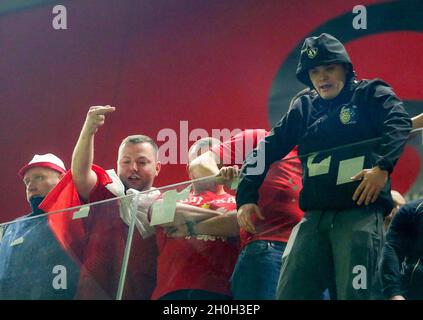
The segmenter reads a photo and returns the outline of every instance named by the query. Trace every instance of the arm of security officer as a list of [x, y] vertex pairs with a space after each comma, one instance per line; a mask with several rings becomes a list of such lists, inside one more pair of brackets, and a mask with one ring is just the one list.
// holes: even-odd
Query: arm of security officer
[[251, 152], [245, 161], [241, 169], [240, 180], [236, 195], [236, 199], [238, 211], [238, 218], [239, 226], [249, 232], [256, 232], [250, 218], [254, 214], [261, 220], [263, 217], [257, 205], [259, 194], [259, 189], [264, 179], [271, 164], [287, 155], [297, 144], [299, 135], [304, 125], [305, 117], [301, 108], [301, 99], [297, 99], [292, 108], [288, 112], [271, 131], [268, 136], [258, 143], [258, 147]]
[[395, 165], [402, 153], [412, 128], [412, 122], [404, 107], [403, 102], [396, 96], [391, 87], [385, 84], [376, 85], [372, 103], [375, 109], [373, 114], [377, 117], [376, 122], [380, 128], [382, 139], [380, 146], [379, 159], [376, 164], [378, 167], [391, 173]]
[[[236, 210], [232, 210], [234, 211], [229, 211], [212, 218], [211, 218], [192, 224], [192, 230], [193, 234], [198, 235], [207, 235], [225, 237], [239, 237], [239, 227], [237, 221], [236, 214]], [[168, 229], [168, 236], [173, 237], [183, 237], [191, 235], [189, 228], [186, 223], [175, 229]]]
[[91, 191], [97, 183], [97, 176], [91, 168], [93, 163], [94, 153], [94, 136], [100, 126], [104, 125], [106, 113], [107, 114], [115, 111], [115, 108], [110, 106], [91, 106], [88, 112], [78, 140], [73, 152], [72, 159], [71, 169], [74, 182], [79, 195], [84, 201], [87, 201]]
[[353, 201], [357, 201], [358, 206], [359, 205], [363, 204], [367, 205], [376, 201], [380, 193], [387, 181], [389, 175], [387, 170], [383, 170], [377, 166], [376, 166], [371, 169], [365, 169], [361, 171], [350, 179], [355, 180], [361, 180], [361, 182], [355, 191], [353, 195]]
[[389, 175], [393, 170], [395, 165], [402, 153], [405, 145], [410, 133], [412, 124], [411, 120], [403, 105], [402, 101], [396, 96], [391, 87], [378, 79], [375, 83], [373, 90], [375, 92], [370, 92], [369, 104], [374, 110], [373, 115], [375, 118], [373, 120], [381, 133], [382, 140], [379, 149], [379, 159], [376, 163], [375, 168], [363, 170], [353, 177], [354, 180], [362, 180], [360, 184], [357, 188], [353, 196], [353, 200], [359, 205], [364, 203], [367, 205], [376, 201], [382, 189], [386, 183]]
[[414, 219], [413, 206], [410, 202], [410, 204], [404, 205], [394, 217], [386, 236], [386, 241], [382, 250], [381, 263], [381, 272], [382, 288], [384, 296], [388, 299], [401, 299], [404, 295], [404, 289], [402, 285], [402, 278], [400, 268], [405, 256], [409, 254], [412, 243], [409, 235], [413, 232]]

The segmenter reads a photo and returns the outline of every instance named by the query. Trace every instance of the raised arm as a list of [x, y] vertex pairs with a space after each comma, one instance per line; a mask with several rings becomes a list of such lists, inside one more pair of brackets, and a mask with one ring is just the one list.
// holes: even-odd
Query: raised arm
[[94, 137], [99, 127], [103, 125], [105, 121], [105, 114], [115, 111], [115, 108], [110, 106], [92, 106], [89, 110], [84, 124], [81, 131], [80, 135], [73, 152], [71, 168], [73, 179], [79, 195], [84, 201], [88, 200], [91, 191], [97, 183], [97, 176], [91, 168], [93, 163], [94, 153]]

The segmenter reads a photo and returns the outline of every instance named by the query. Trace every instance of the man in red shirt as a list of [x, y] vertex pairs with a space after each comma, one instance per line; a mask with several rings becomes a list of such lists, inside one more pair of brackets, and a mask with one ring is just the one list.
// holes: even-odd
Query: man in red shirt
[[[153, 183], [160, 170], [157, 145], [147, 136], [138, 135], [126, 137], [119, 148], [117, 166], [117, 174], [112, 170], [107, 171], [93, 164], [94, 154], [94, 137], [99, 127], [104, 124], [106, 114], [113, 112], [115, 108], [108, 106], [96, 106], [90, 108], [72, 157], [72, 168], [41, 205], [46, 212], [59, 210], [84, 203], [91, 203], [124, 195], [127, 190], [145, 191], [152, 190]], [[78, 299], [112, 299], [116, 297], [128, 232], [128, 218], [122, 207], [123, 199], [90, 206], [89, 217], [73, 220], [69, 213], [50, 215], [49, 222], [56, 236], [61, 243], [81, 266], [81, 271], [78, 289]], [[123, 297], [129, 299], [149, 299], [155, 284], [155, 278], [157, 249], [154, 236], [143, 240], [139, 232], [134, 232]]]
[[[236, 205], [234, 196], [225, 192], [222, 185], [214, 183], [214, 177], [194, 182], [192, 191], [187, 200], [183, 201], [186, 220], [183, 224], [177, 222], [166, 224], [167, 228], [157, 227], [157, 242], [159, 250], [157, 276], [157, 285], [153, 294], [153, 299], [171, 300], [230, 299], [231, 295], [229, 280], [235, 264], [239, 248], [237, 238], [239, 231], [236, 219]], [[190, 161], [197, 156], [197, 151], [203, 150], [214, 142], [209, 138], [198, 140], [191, 148], [189, 154]], [[204, 212], [202, 219], [191, 218], [189, 213], [195, 209], [201, 208]], [[190, 179], [198, 179], [203, 177], [198, 171], [190, 170]], [[212, 173], [217, 174], [218, 169]]]
[[[261, 188], [257, 212], [253, 215], [237, 216], [240, 228], [241, 250], [231, 280], [231, 287], [234, 299], [275, 299], [276, 289], [280, 272], [282, 255], [293, 227], [301, 220], [303, 213], [298, 206], [299, 191], [301, 187], [301, 165], [297, 155], [297, 150], [295, 149], [282, 160], [272, 165]], [[220, 166], [223, 177], [231, 176], [232, 170], [228, 171], [224, 166], [241, 165], [248, 153], [257, 146], [258, 142], [267, 135], [266, 130], [245, 130], [200, 156], [191, 163], [190, 169], [200, 171], [211, 176]]]

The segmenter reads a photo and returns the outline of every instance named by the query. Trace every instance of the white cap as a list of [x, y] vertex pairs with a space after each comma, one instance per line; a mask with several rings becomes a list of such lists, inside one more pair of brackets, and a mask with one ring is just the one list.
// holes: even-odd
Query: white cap
[[53, 154], [49, 153], [47, 154], [40, 155], [36, 154], [28, 164], [21, 168], [19, 172], [19, 176], [22, 178], [27, 170], [33, 167], [43, 167], [51, 169], [59, 172], [60, 173], [65, 173], [66, 171], [65, 166], [62, 160]]

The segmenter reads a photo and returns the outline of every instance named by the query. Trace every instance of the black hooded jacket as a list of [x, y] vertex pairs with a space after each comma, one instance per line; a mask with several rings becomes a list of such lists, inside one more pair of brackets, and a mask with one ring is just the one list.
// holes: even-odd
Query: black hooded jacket
[[[352, 197], [360, 182], [347, 179], [360, 171], [377, 166], [391, 173], [402, 152], [411, 129], [411, 120], [404, 108], [402, 102], [395, 94], [389, 85], [378, 79], [357, 81], [352, 76], [338, 95], [332, 100], [323, 99], [313, 91], [298, 98], [287, 113], [276, 125], [269, 134], [247, 158], [241, 170], [241, 178], [237, 193], [237, 208], [247, 203], [257, 203], [259, 189], [271, 164], [286, 156], [293, 147], [298, 145], [303, 169], [303, 188], [300, 194], [300, 209], [305, 210], [341, 210], [357, 207]], [[384, 208], [387, 215], [391, 211], [392, 203], [390, 192], [390, 182], [389, 179], [378, 198], [376, 204]], [[333, 46], [333, 37], [328, 40], [331, 45], [322, 50], [326, 43], [320, 39], [317, 52], [328, 54], [333, 47], [339, 51], [338, 46]], [[317, 64], [308, 63], [308, 68], [325, 63], [328, 59], [312, 55]], [[339, 61], [330, 54], [330, 63], [347, 63], [347, 59], [338, 54]], [[306, 65], [301, 57], [297, 74], [305, 74], [306, 68], [300, 68], [300, 64]], [[302, 55], [309, 55], [307, 50], [303, 45]], [[256, 168], [263, 166], [258, 175]]]
[[386, 298], [390, 298], [397, 295], [402, 295], [409, 299], [423, 299], [423, 204], [423, 200], [419, 199], [411, 202], [403, 206], [394, 217], [389, 228], [382, 253], [381, 264], [381, 277], [383, 288], [383, 292]]

